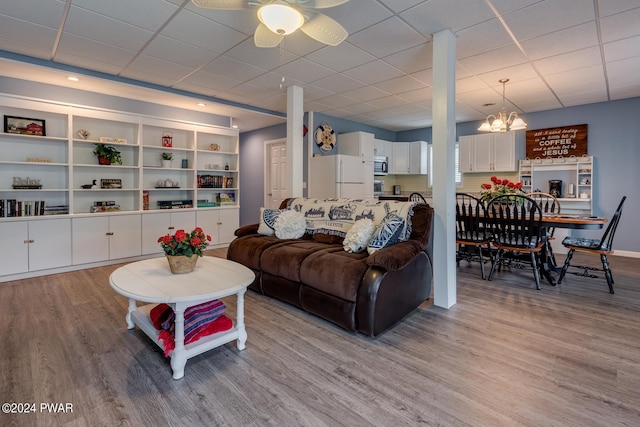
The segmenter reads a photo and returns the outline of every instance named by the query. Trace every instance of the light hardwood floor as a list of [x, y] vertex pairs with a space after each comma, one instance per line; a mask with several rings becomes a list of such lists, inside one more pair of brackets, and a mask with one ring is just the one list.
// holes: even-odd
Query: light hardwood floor
[[[398, 426], [429, 425], [452, 426], [639, 426], [640, 420], [640, 271], [637, 260], [611, 257], [617, 294], [609, 295], [605, 281], [568, 276], [564, 284], [536, 291], [530, 270], [498, 272], [492, 282], [480, 280], [479, 266], [462, 263], [459, 269], [457, 304], [447, 311], [428, 302], [395, 327], [376, 339], [351, 334], [290, 306], [248, 291], [246, 301], [247, 349], [239, 352], [233, 342], [187, 361], [184, 379], [172, 380], [169, 363], [158, 348], [139, 330], [127, 331], [124, 318], [128, 301], [111, 290], [107, 277], [118, 265], [0, 284], [0, 394], [2, 402], [36, 403], [36, 414], [0, 414], [1, 426], [116, 426], [265, 426]], [[74, 412], [54, 414], [40, 411], [40, 403], [72, 403]], [[234, 298], [227, 299], [230, 314], [235, 312]], [[224, 250], [213, 250], [208, 254], [224, 256]]]

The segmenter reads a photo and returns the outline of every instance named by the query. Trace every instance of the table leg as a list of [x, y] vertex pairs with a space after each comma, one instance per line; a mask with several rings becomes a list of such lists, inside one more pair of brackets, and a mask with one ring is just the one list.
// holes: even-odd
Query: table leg
[[244, 350], [247, 338], [247, 335], [244, 322], [244, 295], [246, 291], [246, 288], [238, 292], [237, 297], [237, 305], [236, 322], [236, 326], [238, 331], [237, 348], [240, 350]]
[[181, 379], [184, 375], [184, 369], [187, 361], [186, 352], [184, 345], [184, 307], [177, 303], [174, 308], [175, 316], [175, 326], [174, 324], [175, 335], [174, 339], [175, 347], [171, 355], [171, 360], [170, 364], [173, 372], [173, 379]]
[[127, 324], [128, 329], [132, 329], [136, 326], [135, 325], [131, 318], [131, 313], [135, 311], [137, 308], [136, 304], [136, 300], [130, 298], [129, 301], [128, 307], [128, 311], [125, 319]]

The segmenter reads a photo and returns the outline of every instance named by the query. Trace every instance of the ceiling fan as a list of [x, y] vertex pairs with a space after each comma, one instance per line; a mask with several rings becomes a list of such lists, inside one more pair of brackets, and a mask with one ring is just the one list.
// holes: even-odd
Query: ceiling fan
[[193, 4], [201, 8], [236, 10], [241, 9], [258, 8], [257, 14], [260, 22], [254, 34], [254, 42], [257, 47], [276, 47], [283, 39], [285, 35], [293, 33], [299, 28], [310, 37], [324, 44], [335, 46], [345, 40], [348, 35], [347, 31], [335, 20], [323, 14], [313, 11], [313, 9], [321, 9], [333, 7], [347, 2], [349, 0], [192, 0]]

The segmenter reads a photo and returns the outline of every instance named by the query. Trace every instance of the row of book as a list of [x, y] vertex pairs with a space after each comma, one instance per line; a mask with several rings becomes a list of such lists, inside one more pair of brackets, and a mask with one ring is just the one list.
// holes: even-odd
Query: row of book
[[41, 216], [46, 215], [65, 214], [69, 213], [68, 205], [46, 205], [45, 201], [40, 200], [30, 201], [25, 201], [14, 199], [2, 199], [0, 202], [0, 217], [6, 218], [11, 217]]
[[175, 209], [188, 208], [192, 208], [193, 206], [192, 200], [158, 200], [157, 203], [159, 209]]
[[233, 179], [234, 178], [220, 175], [197, 175], [197, 184], [198, 188], [229, 188], [233, 187]]

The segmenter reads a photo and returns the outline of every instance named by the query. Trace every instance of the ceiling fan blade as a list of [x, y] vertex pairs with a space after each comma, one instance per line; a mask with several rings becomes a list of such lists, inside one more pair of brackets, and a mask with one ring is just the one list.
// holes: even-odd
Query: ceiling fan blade
[[273, 32], [264, 24], [260, 23], [256, 29], [254, 36], [254, 42], [257, 47], [262, 47], [266, 48], [271, 47], [276, 47], [281, 42], [284, 37], [284, 35], [277, 34]]
[[247, 0], [192, 0], [192, 3], [197, 6], [203, 8], [220, 9], [237, 10], [246, 9], [248, 4]]
[[306, 8], [319, 9], [328, 8], [340, 5], [345, 3], [350, 0], [298, 0], [297, 3], [300, 7]]
[[318, 41], [332, 46], [336, 46], [346, 39], [348, 35], [347, 31], [336, 21], [326, 15], [318, 14], [306, 21], [304, 25], [300, 29], [310, 37]]

